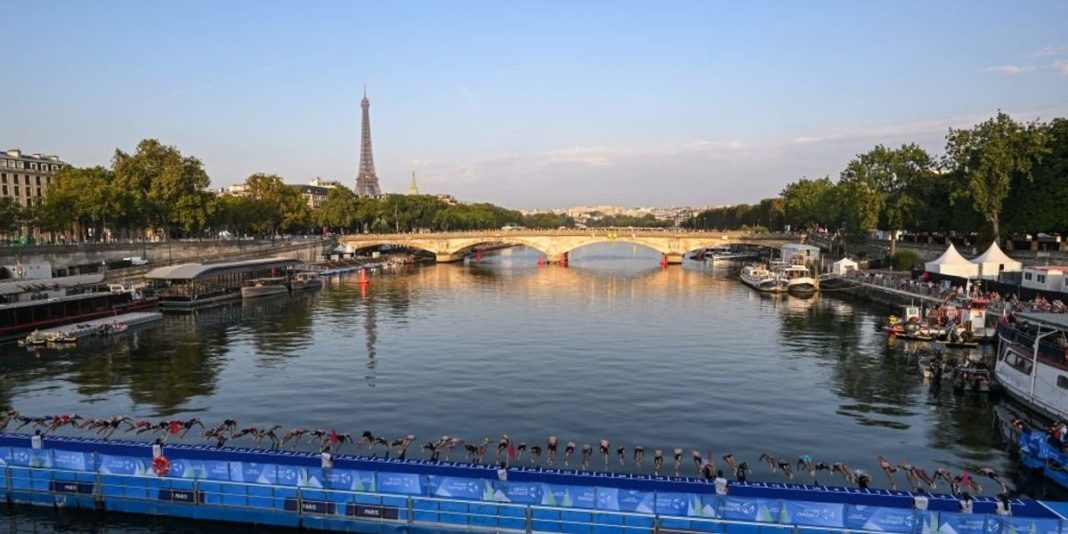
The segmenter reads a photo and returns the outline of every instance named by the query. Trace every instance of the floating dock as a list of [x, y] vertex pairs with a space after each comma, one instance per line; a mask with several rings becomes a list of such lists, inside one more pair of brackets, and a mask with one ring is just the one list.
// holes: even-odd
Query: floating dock
[[41, 330], [36, 332], [36, 337], [47, 338], [59, 334], [78, 338], [96, 335], [104, 327], [117, 323], [123, 323], [131, 327], [161, 320], [164, 316], [159, 312], [133, 312], [102, 318]]
[[335, 455], [333, 468], [323, 468], [318, 454], [169, 444], [162, 449], [170, 465], [164, 476], [153, 472], [150, 443], [46, 436], [41, 449], [32, 449], [30, 435], [0, 433], [0, 493], [10, 502], [70, 507], [174, 517], [364, 533], [495, 532], [598, 534], [655, 534], [684, 532], [814, 534], [846, 531], [957, 534], [1005, 534], [1013, 532], [1064, 534], [1067, 503], [1013, 499], [1011, 518], [993, 515], [995, 498], [976, 497], [974, 514], [959, 514], [955, 496], [931, 494], [928, 512], [913, 510], [913, 494], [900, 491], [732, 481], [727, 495], [717, 495], [711, 480], [514, 467], [501, 476], [496, 467], [414, 460], [391, 460]]

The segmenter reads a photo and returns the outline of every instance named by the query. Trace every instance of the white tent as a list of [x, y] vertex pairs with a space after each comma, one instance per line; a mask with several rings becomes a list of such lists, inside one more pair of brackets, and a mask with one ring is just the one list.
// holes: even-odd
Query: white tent
[[854, 261], [848, 258], [842, 258], [832, 264], [832, 274], [843, 275], [850, 271], [854, 271], [858, 269], [858, 264]]
[[1022, 269], [1022, 263], [1011, 258], [1002, 251], [995, 241], [983, 254], [971, 260], [979, 269], [984, 279], [996, 280], [1000, 272], [1020, 272]]
[[925, 268], [927, 272], [963, 278], [975, 278], [978, 274], [978, 266], [970, 262], [961, 255], [955, 248], [951, 242], [947, 249], [940, 257], [933, 261], [925, 263]]
[[353, 253], [356, 249], [350, 246], [346, 245], [345, 246], [339, 245], [333, 249], [333, 252], [340, 253]]

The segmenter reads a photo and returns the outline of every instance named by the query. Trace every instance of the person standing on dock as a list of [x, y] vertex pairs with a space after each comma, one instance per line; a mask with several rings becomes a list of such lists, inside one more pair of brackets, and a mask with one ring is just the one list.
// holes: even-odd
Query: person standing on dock
[[321, 469], [333, 469], [333, 457], [330, 446], [325, 446], [322, 450], [320, 455], [321, 459]]
[[729, 484], [728, 480], [724, 476], [723, 470], [717, 470], [715, 478], [713, 482], [715, 486], [715, 491], [716, 495], [721, 496], [726, 496], [728, 493]]
[[163, 442], [161, 438], [157, 438], [152, 446], [152, 456], [153, 460], [163, 456], [163, 450], [162, 452]]
[[959, 513], [969, 514], [973, 513], [973, 500], [971, 494], [965, 490], [962, 495], [961, 499], [959, 502]]
[[923, 512], [928, 510], [929, 500], [927, 496], [926, 492], [923, 488], [919, 488], [914, 496], [913, 501], [913, 507], [915, 510]]
[[43, 437], [39, 428], [34, 434], [31, 438], [31, 449], [39, 450], [43, 448]]

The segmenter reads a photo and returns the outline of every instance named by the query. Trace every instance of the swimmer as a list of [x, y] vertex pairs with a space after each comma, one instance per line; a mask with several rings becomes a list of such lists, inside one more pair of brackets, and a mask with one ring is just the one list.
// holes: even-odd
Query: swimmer
[[63, 414], [54, 416], [48, 426], [46, 432], [51, 432], [61, 427], [69, 425], [78, 430], [81, 421], [83, 420], [82, 416], [75, 414]]
[[880, 455], [877, 459], [880, 467], [886, 475], [889, 483], [892, 490], [896, 490], [896, 481], [893, 475], [897, 472], [897, 468], [890, 463], [887, 459]]
[[365, 430], [357, 442], [356, 447], [358, 449], [362, 449], [366, 445], [373, 445], [374, 439], [374, 435], [369, 431]]
[[854, 480], [856, 481], [858, 488], [863, 489], [868, 489], [870, 485], [870, 476], [862, 470], [858, 469], [852, 472]]
[[247, 435], [251, 435], [254, 439], [260, 430], [255, 427], [247, 427], [231, 435], [231, 439], [237, 439]]
[[238, 425], [237, 421], [234, 419], [225, 419], [220, 425], [221, 428], [231, 433], [232, 434], [237, 431]]
[[807, 472], [815, 479], [816, 473], [815, 465], [810, 455], [805, 454], [800, 456], [796, 465], [797, 469], [800, 470], [804, 469]]
[[430, 460], [437, 462], [439, 456], [440, 448], [439, 444], [434, 442], [427, 442], [420, 448], [424, 451], [428, 451], [431, 453]]
[[258, 446], [264, 438], [269, 438], [271, 442], [271, 450], [276, 450], [280, 443], [275, 432], [283, 427], [280, 425], [275, 425], [266, 429], [261, 429], [257, 431], [254, 437], [254, 441]]
[[959, 492], [959, 488], [956, 481], [946, 468], [940, 467], [935, 470], [935, 477], [936, 479], [940, 478], [946, 481], [950, 488], [951, 492], [955, 494]]
[[727, 453], [722, 458], [727, 466], [729, 467], [731, 473], [737, 474], [738, 470], [738, 466], [732, 453]]
[[841, 474], [845, 480], [849, 483], [853, 483], [855, 480], [853, 473], [846, 464], [839, 462], [835, 462], [832, 467], [832, 473]]
[[284, 434], [281, 444], [283, 445], [292, 441], [291, 451], [295, 449], [299, 442], [310, 430], [302, 426], [291, 430]]
[[20, 415], [18, 411], [14, 410], [7, 410], [0, 414], [0, 431], [4, 431], [10, 422], [17, 420]]
[[495, 460], [496, 465], [501, 463], [501, 456], [508, 448], [510, 440], [507, 434], [503, 434], [498, 441]]
[[102, 428], [106, 427], [108, 423], [106, 419], [102, 419], [90, 418], [82, 423], [80, 427], [81, 430], [95, 430], [99, 433]]
[[[354, 439], [351, 433], [346, 432], [341, 434], [336, 434], [336, 443], [337, 445], [335, 449], [336, 451], [340, 451], [342, 445], [346, 444], [344, 443], [354, 444]], [[277, 450], [277, 444], [274, 448]]]
[[641, 446], [634, 446], [633, 458], [637, 468], [640, 470], [642, 466], [642, 461], [644, 457], [644, 448]]
[[927, 485], [929, 489], [933, 490], [937, 490], [937, 481], [933, 478], [923, 469], [919, 467], [914, 467], [913, 471], [917, 479], [923, 482]]
[[979, 482], [972, 477], [965, 471], [960, 475], [954, 477], [954, 481], [958, 487], [965, 490], [969, 489], [978, 494], [982, 492], [982, 487]]
[[569, 441], [565, 446], [565, 454], [564, 461], [565, 467], [568, 467], [570, 458], [574, 452], [576, 447], [574, 442]]
[[135, 422], [131, 422], [127, 421], [127, 428], [124, 433], [128, 433], [132, 431], [138, 431], [153, 424], [147, 420], [140, 420]]
[[713, 469], [712, 468], [713, 473], [715, 471], [714, 466], [711, 462], [712, 455], [710, 450], [709, 453], [709, 461], [706, 462], [702, 457], [700, 451], [696, 450], [691, 450], [691, 456], [696, 468], [698, 476], [699, 474], [700, 476], [703, 465], [712, 465]]
[[532, 464], [536, 464], [540, 461], [540, 457], [542, 450], [539, 446], [535, 445], [530, 448], [530, 460]]
[[228, 439], [225, 431], [218, 428], [209, 429], [202, 433], [202, 436], [209, 439], [216, 439], [216, 447], [223, 447]]
[[450, 456], [453, 449], [464, 444], [464, 439], [460, 438], [453, 437], [448, 439], [448, 441], [445, 446], [446, 446], [446, 455], [445, 460], [448, 461], [450, 460]]
[[617, 448], [617, 458], [620, 465], [621, 466], [625, 465], [625, 458], [626, 450], [623, 446]]
[[592, 456], [592, 446], [589, 444], [585, 444], [582, 446], [581, 467], [582, 470], [588, 470], [590, 460]]
[[202, 422], [199, 418], [192, 418], [192, 419], [182, 422], [182, 430], [178, 438], [184, 438], [187, 433], [195, 426], [200, 426], [201, 428], [205, 428]]
[[776, 463], [779, 469], [781, 469], [788, 480], [793, 480], [794, 474], [793, 467], [789, 461], [781, 460], [776, 460]]
[[680, 476], [680, 470], [681, 466], [683, 449], [677, 447], [673, 449], [673, 455], [674, 465], [673, 463], [674, 471], [674, 476]]
[[654, 472], [654, 475], [659, 475], [659, 472], [663, 465], [664, 458], [663, 455], [663, 451], [660, 449], [654, 449], [654, 464], [653, 468]]
[[758, 460], [766, 462], [770, 469], [773, 473], [777, 471], [778, 467], [778, 463], [775, 458], [770, 455], [766, 453], [762, 453], [758, 459]]
[[735, 474], [737, 480], [744, 483], [747, 479], [748, 475], [751, 471], [750, 467], [747, 462], [743, 462], [737, 466]]
[[601, 439], [599, 443], [600, 450], [603, 457], [603, 461], [604, 469], [607, 470], [609, 461], [610, 445], [609, 440], [605, 439]]
[[919, 485], [919, 480], [916, 473], [916, 468], [903, 459], [897, 467], [904, 472], [911, 491], [915, 491]]
[[1002, 494], [1008, 494], [1008, 489], [1006, 485], [1002, 480], [1000, 476], [997, 472], [992, 469], [988, 467], [983, 467], [978, 469], [977, 473], [988, 478], [989, 478], [999, 484]]
[[416, 437], [414, 434], [408, 434], [398, 442], [394, 442], [394, 447], [398, 448], [397, 453], [397, 458], [402, 460], [406, 459], [406, 454], [407, 450], [410, 446], [415, 441]]
[[553, 466], [555, 462], [557, 454], [558, 444], [558, 438], [554, 435], [550, 435], [547, 439], [547, 460], [549, 466]]
[[113, 416], [107, 420], [107, 425], [99, 430], [97, 433], [107, 440], [116, 430], [118, 430], [121, 424], [130, 422], [131, 417], [124, 415], [119, 416]]

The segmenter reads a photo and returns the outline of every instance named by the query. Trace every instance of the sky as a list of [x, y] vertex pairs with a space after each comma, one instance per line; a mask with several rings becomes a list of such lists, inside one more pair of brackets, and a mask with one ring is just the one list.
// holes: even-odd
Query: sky
[[78, 166], [108, 165], [115, 150], [132, 151], [142, 138], [155, 138], [203, 161], [215, 187], [237, 183], [256, 172], [277, 173], [289, 183], [306, 183], [317, 176], [354, 186], [360, 146], [360, 101], [365, 83], [370, 101], [375, 165], [384, 192], [407, 192], [413, 169], [421, 191], [527, 209], [602, 204], [633, 206], [702, 206], [752, 202], [778, 194], [786, 183], [802, 177], [837, 176], [850, 158], [878, 144], [917, 142], [936, 155], [942, 153], [947, 128], [971, 126], [1002, 110], [1024, 121], [1068, 115], [1068, 2], [905, 1], [717, 2], [668, 1], [630, 2], [486, 2], [228, 1], [224, 2], [0, 1], [5, 22], [0, 41], [7, 65], [0, 88], [0, 147], [51, 154]]

